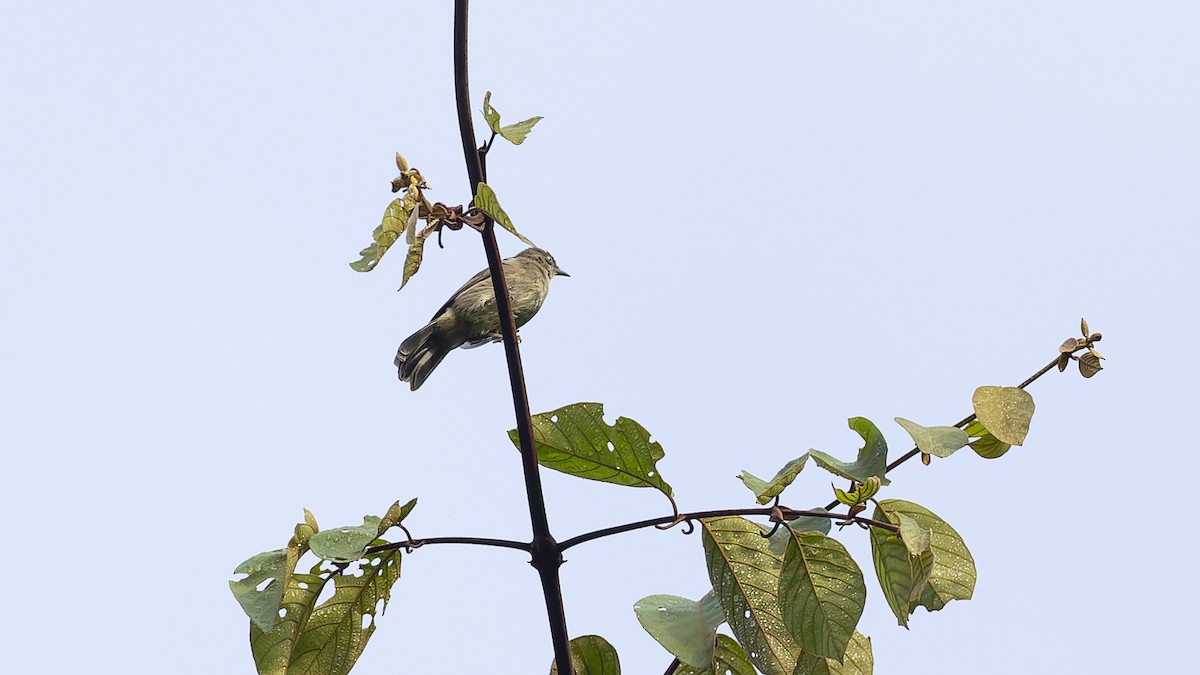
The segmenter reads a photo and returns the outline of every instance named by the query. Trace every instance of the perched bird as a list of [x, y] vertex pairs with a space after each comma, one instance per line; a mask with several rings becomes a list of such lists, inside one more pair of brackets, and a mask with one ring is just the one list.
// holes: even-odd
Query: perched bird
[[[427, 325], [403, 341], [399, 348], [394, 362], [398, 369], [399, 379], [410, 383], [411, 390], [417, 390], [450, 351], [459, 347], [470, 348], [502, 339], [495, 295], [489, 270], [484, 269], [469, 280], [438, 310]], [[551, 278], [558, 275], [570, 276], [559, 268], [550, 253], [539, 248], [529, 248], [502, 262], [516, 325], [522, 327], [538, 312], [547, 296]]]

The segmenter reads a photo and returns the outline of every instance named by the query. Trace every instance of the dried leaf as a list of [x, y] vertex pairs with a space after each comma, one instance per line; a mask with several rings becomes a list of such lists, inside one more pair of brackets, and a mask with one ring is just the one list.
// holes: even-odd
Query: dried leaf
[[1079, 369], [1084, 378], [1089, 378], [1093, 376], [1103, 369], [1098, 356], [1090, 351], [1082, 355], [1079, 359]]

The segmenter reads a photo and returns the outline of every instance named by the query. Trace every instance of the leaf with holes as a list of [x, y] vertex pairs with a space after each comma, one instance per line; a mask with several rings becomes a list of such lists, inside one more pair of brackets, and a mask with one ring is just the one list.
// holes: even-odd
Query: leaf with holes
[[806, 652], [801, 657], [792, 675], [872, 675], [874, 664], [870, 638], [856, 631], [853, 636], [840, 663], [836, 659], [822, 658]]
[[515, 145], [521, 145], [534, 126], [543, 118], [539, 115], [514, 124], [504, 126], [500, 126], [500, 115], [490, 103], [491, 91], [485, 93], [483, 108], [483, 112], [488, 125], [492, 131]]
[[[673, 490], [659, 475], [655, 463], [665, 456], [659, 443], [650, 441], [650, 433], [635, 421], [621, 416], [612, 426], [603, 421], [604, 408], [602, 403], [578, 403], [532, 416], [534, 438], [539, 463], [548, 468], [582, 478], [633, 487], [650, 487], [663, 492], [669, 499], [673, 497]], [[519, 448], [519, 439], [515, 429], [508, 432], [511, 440]]]
[[477, 186], [477, 191], [474, 201], [475, 206], [516, 237], [529, 246], [536, 246], [533, 242], [518, 232], [510, 218], [500, 205], [494, 191], [486, 183], [480, 182]]
[[270, 631], [276, 621], [286, 588], [301, 556], [307, 551], [310, 539], [319, 529], [315, 518], [309, 510], [304, 509], [305, 521], [294, 526], [294, 534], [286, 548], [259, 554], [240, 564], [235, 570], [234, 574], [247, 574], [246, 578], [229, 581], [231, 591], [252, 622], [265, 631]]
[[[620, 675], [620, 668], [619, 659], [616, 651], [610, 643], [602, 637], [594, 635], [588, 635], [570, 640], [571, 656], [572, 665], [575, 675]], [[551, 675], [557, 675], [558, 671], [557, 664], [553, 663], [550, 671]]]
[[757, 671], [739, 644], [733, 639], [723, 634], [719, 634], [716, 638], [713, 659], [710, 665], [700, 668], [681, 663], [672, 671], [670, 675], [757, 675]]
[[1007, 443], [1003, 443], [990, 434], [980, 421], [974, 420], [964, 430], [967, 435], [975, 439], [969, 444], [976, 453], [981, 457], [988, 459], [998, 458], [1007, 453], [1012, 446]]
[[783, 622], [778, 595], [782, 558], [770, 550], [769, 540], [763, 537], [765, 531], [758, 525], [739, 516], [701, 520], [703, 543], [710, 580], [732, 631], [756, 667], [769, 675], [789, 675], [802, 651]]
[[288, 575], [286, 548], [258, 554], [243, 562], [234, 570], [234, 574], [247, 574], [246, 578], [229, 581], [230, 588], [237, 600], [253, 623], [265, 630], [270, 630], [277, 618], [284, 592], [285, 579]]
[[783, 559], [779, 590], [779, 599], [784, 621], [794, 639], [806, 653], [841, 661], [865, 606], [866, 588], [862, 573], [842, 544], [835, 539], [814, 532], [792, 533]]
[[[252, 623], [250, 635], [252, 652], [259, 675], [294, 675], [319, 673], [323, 675], [346, 675], [358, 659], [375, 629], [376, 613], [385, 611], [392, 587], [400, 575], [400, 553], [394, 550], [381, 553], [361, 563], [359, 570], [336, 574], [321, 569], [325, 562], [315, 566], [306, 574], [297, 573], [292, 575], [285, 590], [279, 619], [268, 633]], [[331, 581], [334, 585], [333, 596], [316, 607], [322, 589]], [[375, 544], [387, 543], [376, 539]]]
[[803, 455], [790, 461], [778, 471], [770, 481], [766, 481], [744, 470], [737, 477], [754, 493], [759, 504], [766, 504], [778, 495], [792, 483], [801, 471], [809, 458], [809, 453]]
[[973, 395], [973, 405], [977, 418], [990, 433], [1000, 441], [1012, 445], [1022, 445], [1027, 435], [1035, 408], [1033, 398], [1028, 392], [1016, 387], [983, 386], [976, 389]]
[[725, 621], [720, 605], [714, 593], [710, 592], [698, 601], [671, 595], [652, 595], [638, 601], [634, 606], [637, 617], [644, 629], [669, 652], [684, 663], [697, 667], [704, 667], [712, 663], [716, 628]]
[[925, 427], [916, 423], [896, 416], [895, 421], [907, 431], [920, 451], [924, 453], [944, 458], [949, 456], [959, 449], [967, 445], [969, 440], [967, 434], [959, 428], [948, 426]]
[[859, 450], [856, 462], [846, 462], [838, 460], [826, 453], [811, 449], [809, 454], [818, 465], [841, 477], [862, 482], [871, 476], [879, 477], [882, 485], [887, 485], [891, 483], [885, 476], [887, 461], [887, 446], [883, 435], [871, 421], [861, 417], [855, 417], [848, 420], [849, 427], [861, 436], [866, 444]]

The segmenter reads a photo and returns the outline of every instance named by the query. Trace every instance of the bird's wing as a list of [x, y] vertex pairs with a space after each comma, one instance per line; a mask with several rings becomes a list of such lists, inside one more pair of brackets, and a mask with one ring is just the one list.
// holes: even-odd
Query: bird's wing
[[490, 269], [484, 269], [472, 277], [457, 290], [450, 297], [434, 314], [435, 319], [445, 311], [457, 297], [469, 288], [482, 281], [488, 280], [490, 284]]

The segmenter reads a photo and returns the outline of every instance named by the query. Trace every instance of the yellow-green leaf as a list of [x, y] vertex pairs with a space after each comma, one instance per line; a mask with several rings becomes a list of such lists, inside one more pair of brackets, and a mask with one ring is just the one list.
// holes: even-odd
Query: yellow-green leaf
[[477, 187], [477, 191], [474, 202], [475, 206], [523, 242], [530, 246], [535, 246], [535, 244], [517, 231], [513, 223], [506, 212], [502, 209], [494, 192], [486, 183], [480, 182]]
[[836, 659], [822, 658], [806, 652], [801, 657], [792, 675], [872, 675], [874, 662], [870, 638], [856, 631], [853, 636], [840, 663]]
[[1033, 398], [1028, 392], [1016, 387], [983, 386], [976, 389], [973, 395], [973, 404], [976, 416], [986, 429], [999, 441], [1013, 445], [1022, 445], [1029, 430], [1030, 424], [1035, 408]]
[[372, 233], [373, 243], [365, 248], [360, 253], [361, 259], [349, 264], [355, 271], [366, 272], [373, 270], [386, 252], [404, 233], [405, 229], [411, 226], [417, 214], [416, 204], [411, 198], [401, 197], [392, 201], [385, 210], [381, 223]]

